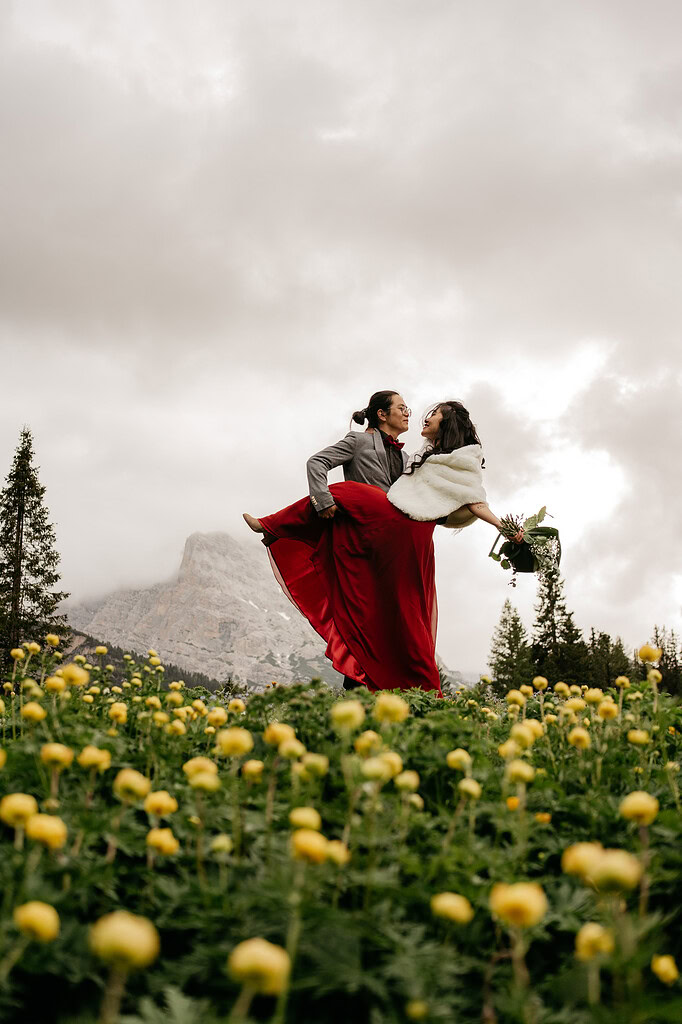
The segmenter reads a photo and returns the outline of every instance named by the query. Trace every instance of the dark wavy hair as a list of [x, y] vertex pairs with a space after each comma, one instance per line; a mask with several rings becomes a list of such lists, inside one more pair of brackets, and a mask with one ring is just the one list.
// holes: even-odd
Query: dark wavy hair
[[384, 390], [373, 394], [370, 399], [367, 407], [352, 414], [351, 421], [361, 425], [367, 420], [369, 427], [379, 428], [378, 411], [381, 410], [388, 414], [391, 406], [393, 396], [400, 393], [392, 390]]
[[[437, 436], [433, 443], [433, 447], [418, 456], [412, 464], [405, 472], [409, 474], [423, 465], [432, 455], [448, 453], [465, 446], [473, 444], [481, 444], [479, 436], [467, 410], [461, 402], [454, 400], [448, 400], [437, 404], [433, 406], [427, 416], [439, 409], [442, 413], [442, 419]], [[482, 468], [485, 468], [485, 459], [482, 459]]]

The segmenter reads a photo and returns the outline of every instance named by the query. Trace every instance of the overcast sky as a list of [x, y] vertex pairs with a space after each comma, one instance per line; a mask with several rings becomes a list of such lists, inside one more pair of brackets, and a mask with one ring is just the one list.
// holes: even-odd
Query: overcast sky
[[[682, 8], [677, 0], [556, 0], [338, 0], [185, 0], [23, 0], [0, 5], [0, 112], [4, 156], [0, 165], [2, 402], [0, 406], [0, 477], [8, 470], [22, 424], [30, 424], [62, 556], [63, 583], [78, 598], [169, 578], [177, 568], [186, 535], [224, 529], [251, 542], [239, 513], [267, 514], [304, 495], [307, 455], [344, 435], [350, 415], [376, 389], [395, 388], [417, 413], [439, 398], [465, 401], [486, 449], [485, 483], [493, 511], [530, 514], [546, 503], [562, 535], [567, 599], [579, 625], [620, 634], [629, 646], [648, 640], [654, 622], [679, 630], [682, 595], [682, 415]], [[484, 672], [492, 632], [508, 595], [532, 627], [536, 580], [522, 576], [515, 592], [488, 553], [496, 531], [480, 522], [454, 538], [436, 530], [440, 653], [452, 668]], [[416, 416], [406, 448], [420, 444]]]

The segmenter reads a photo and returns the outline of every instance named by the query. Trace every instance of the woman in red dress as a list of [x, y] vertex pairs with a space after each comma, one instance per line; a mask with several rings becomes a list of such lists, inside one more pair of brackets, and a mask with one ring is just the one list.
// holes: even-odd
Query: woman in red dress
[[254, 532], [264, 533], [274, 574], [287, 595], [327, 643], [326, 653], [336, 670], [373, 690], [419, 687], [440, 693], [440, 679], [435, 657], [437, 618], [433, 534], [436, 523], [460, 529], [479, 518], [501, 527], [499, 519], [489, 510], [482, 485], [482, 452], [476, 430], [461, 402], [440, 402], [425, 418], [422, 434], [427, 443], [387, 493], [369, 484], [347, 482], [331, 485], [330, 490], [339, 511], [331, 520], [319, 517], [307, 496], [275, 514], [257, 519], [245, 513], [244, 518]]

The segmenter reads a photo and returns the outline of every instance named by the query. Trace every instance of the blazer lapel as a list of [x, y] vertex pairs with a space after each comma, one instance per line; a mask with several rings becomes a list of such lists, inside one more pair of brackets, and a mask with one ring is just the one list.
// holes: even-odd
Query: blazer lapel
[[372, 434], [375, 450], [387, 481], [390, 483], [390, 479], [388, 461], [380, 431], [375, 428]]

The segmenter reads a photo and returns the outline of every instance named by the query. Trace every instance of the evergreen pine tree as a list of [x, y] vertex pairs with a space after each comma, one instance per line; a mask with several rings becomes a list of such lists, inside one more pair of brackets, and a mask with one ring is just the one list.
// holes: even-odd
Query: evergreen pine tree
[[658, 668], [662, 675], [661, 688], [672, 694], [680, 694], [682, 690], [682, 668], [680, 664], [679, 649], [679, 640], [673, 629], [669, 630], [664, 626], [660, 629], [655, 625], [651, 642], [653, 646], [662, 650], [662, 654], [658, 664]]
[[581, 630], [574, 624], [572, 612], [568, 611], [563, 591], [564, 581], [560, 578], [558, 567], [552, 566], [539, 577], [538, 602], [535, 606], [536, 616], [533, 635], [532, 654], [534, 673], [544, 676], [552, 682], [562, 680], [570, 684], [584, 682], [589, 670], [589, 658], [587, 646], [582, 638]]
[[48, 510], [44, 503], [45, 487], [40, 484], [37, 469], [34, 465], [33, 439], [29, 429], [24, 426], [4, 490], [0, 494], [0, 662], [7, 666], [9, 650], [28, 640], [42, 641], [48, 632], [56, 633], [67, 642], [71, 634], [66, 618], [56, 613], [57, 605], [69, 595], [53, 589], [60, 579], [58, 571], [59, 556], [55, 546], [55, 531], [48, 519]]
[[603, 688], [613, 685], [615, 678], [620, 675], [629, 675], [630, 669], [630, 661], [624, 649], [622, 640], [618, 636], [614, 641], [609, 634], [592, 628], [588, 645], [589, 651], [589, 681], [593, 686]]
[[532, 666], [526, 631], [517, 609], [512, 606], [511, 601], [507, 598], [504, 603], [500, 619], [492, 639], [488, 663], [493, 675], [493, 691], [502, 696], [511, 688], [517, 688], [524, 683], [528, 684], [532, 678]]

